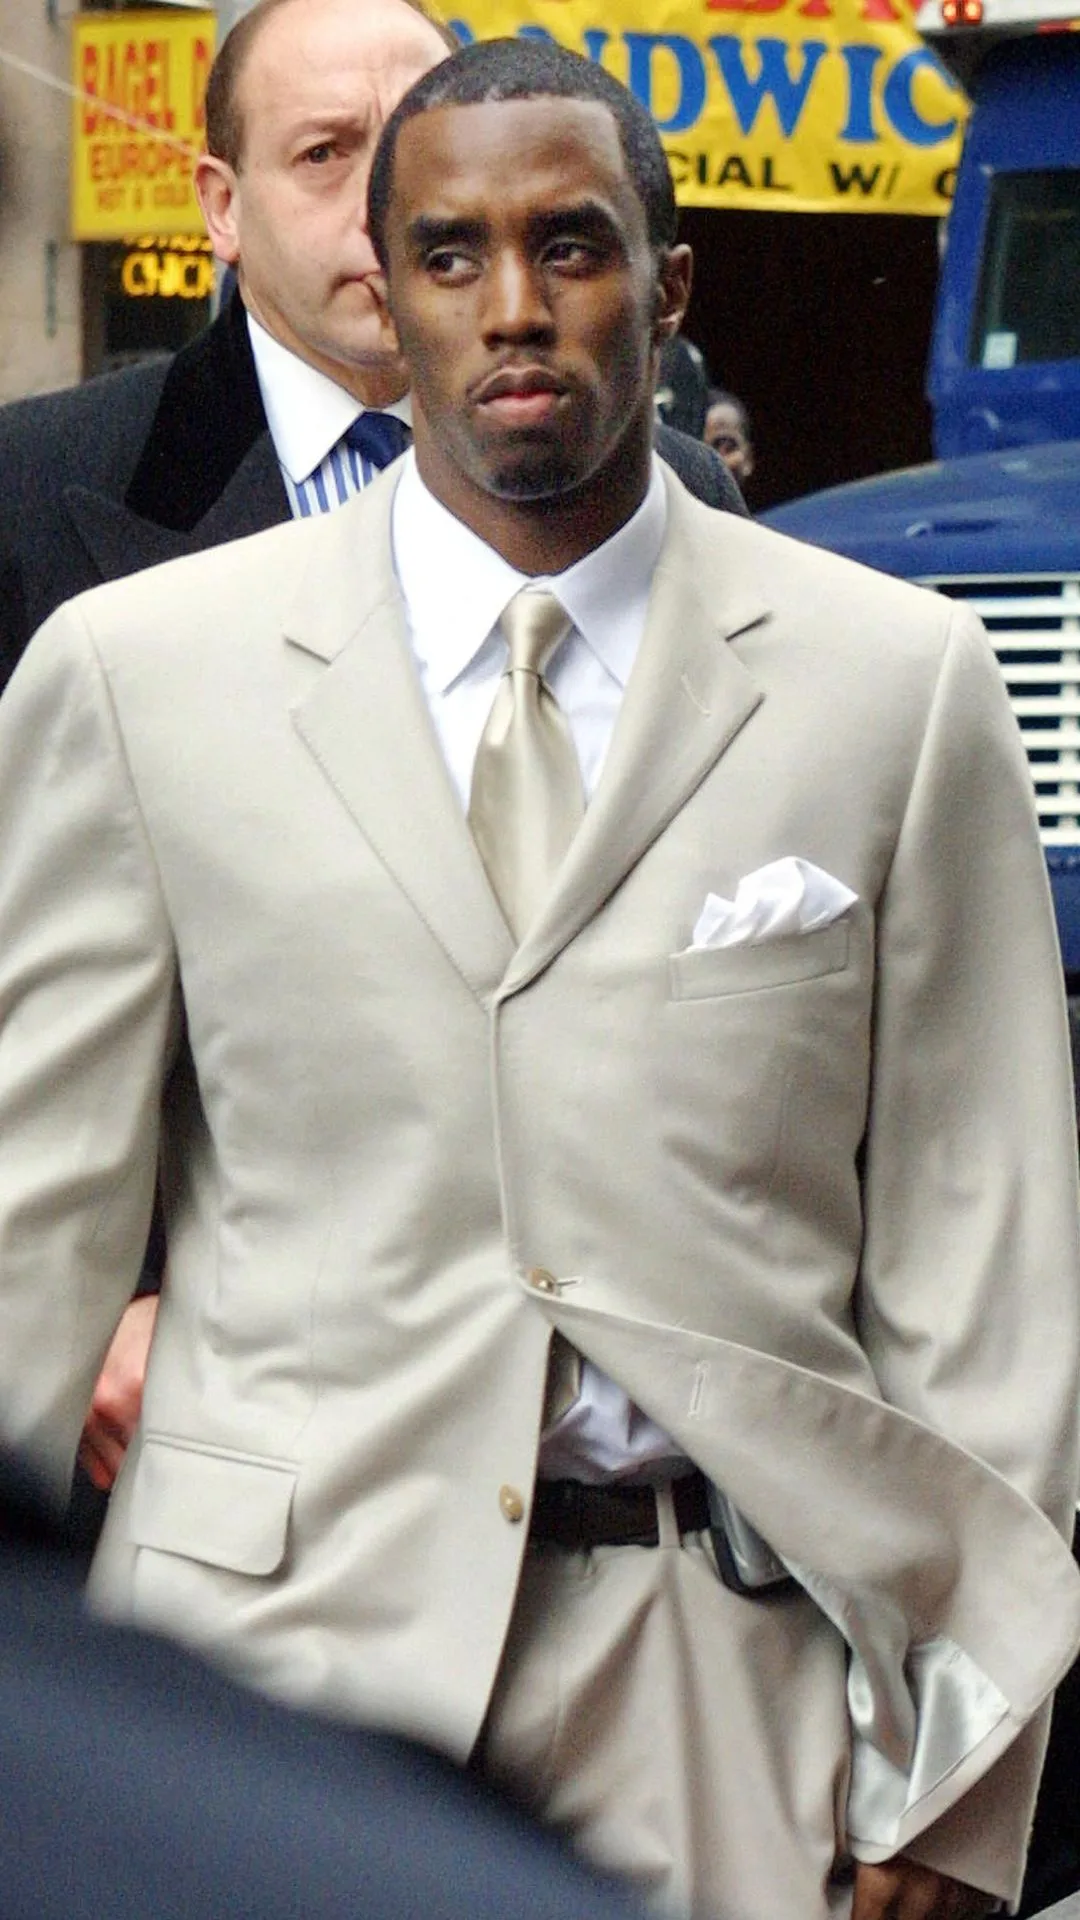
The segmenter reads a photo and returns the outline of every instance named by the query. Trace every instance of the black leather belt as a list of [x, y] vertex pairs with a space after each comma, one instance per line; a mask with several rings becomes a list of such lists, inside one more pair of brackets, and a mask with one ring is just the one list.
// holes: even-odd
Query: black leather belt
[[[659, 1539], [656, 1492], [651, 1488], [614, 1485], [594, 1486], [571, 1480], [540, 1480], [536, 1483], [530, 1525], [531, 1540], [572, 1550], [609, 1545], [657, 1546]], [[695, 1472], [670, 1483], [679, 1534], [704, 1529], [709, 1525], [706, 1481], [701, 1473]]]

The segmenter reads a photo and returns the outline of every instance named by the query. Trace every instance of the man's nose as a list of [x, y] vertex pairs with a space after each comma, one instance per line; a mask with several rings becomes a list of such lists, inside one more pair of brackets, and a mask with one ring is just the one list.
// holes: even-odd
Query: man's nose
[[358, 223], [360, 235], [360, 271], [367, 274], [378, 269], [378, 259], [370, 237], [367, 215], [366, 192], [364, 200], [358, 211]]
[[367, 272], [374, 270], [378, 263], [376, 254], [370, 238], [368, 220], [368, 207], [370, 172], [370, 154], [365, 154], [352, 169], [351, 180], [356, 221], [359, 226], [363, 242], [364, 261], [362, 271]]
[[547, 337], [553, 330], [553, 315], [542, 273], [530, 263], [516, 255], [507, 253], [498, 257], [493, 263], [487, 276], [482, 326], [485, 339]]
[[350, 265], [350, 272], [363, 278], [369, 285], [374, 278], [382, 282], [382, 270], [375, 250], [366, 231], [362, 230], [358, 243], [354, 243]]

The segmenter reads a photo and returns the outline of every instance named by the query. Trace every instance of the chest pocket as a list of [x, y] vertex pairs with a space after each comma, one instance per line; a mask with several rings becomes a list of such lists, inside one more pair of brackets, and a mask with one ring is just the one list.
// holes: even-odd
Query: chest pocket
[[772, 989], [841, 971], [849, 964], [850, 926], [846, 917], [811, 932], [729, 947], [692, 949], [669, 957], [669, 979], [672, 999], [700, 999]]

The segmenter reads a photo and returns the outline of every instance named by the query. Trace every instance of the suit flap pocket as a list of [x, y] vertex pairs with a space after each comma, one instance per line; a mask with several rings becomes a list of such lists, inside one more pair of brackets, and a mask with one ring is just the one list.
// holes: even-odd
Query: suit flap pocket
[[848, 963], [850, 925], [846, 916], [816, 931], [727, 947], [693, 949], [670, 957], [669, 965], [672, 996], [677, 999], [703, 998], [783, 986], [842, 970]]
[[245, 1574], [265, 1575], [274, 1571], [283, 1560], [297, 1470], [286, 1464], [223, 1453], [149, 1435], [143, 1441], [134, 1485], [129, 1531], [133, 1543]]

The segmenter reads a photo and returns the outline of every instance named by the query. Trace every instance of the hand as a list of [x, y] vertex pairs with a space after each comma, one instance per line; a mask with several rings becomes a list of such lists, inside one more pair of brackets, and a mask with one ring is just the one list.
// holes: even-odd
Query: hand
[[107, 1492], [114, 1483], [140, 1414], [147, 1362], [158, 1306], [156, 1295], [137, 1298], [126, 1309], [109, 1348], [93, 1394], [78, 1453], [79, 1463], [97, 1488]]
[[851, 1920], [980, 1920], [994, 1904], [992, 1898], [983, 1891], [899, 1855], [877, 1865], [856, 1863]]

